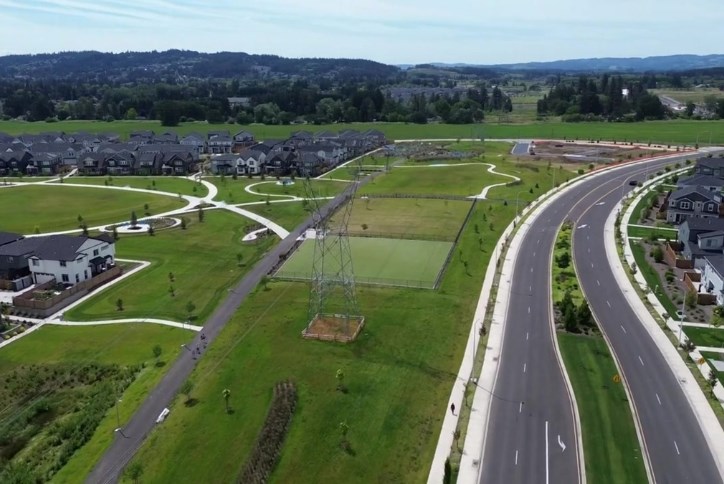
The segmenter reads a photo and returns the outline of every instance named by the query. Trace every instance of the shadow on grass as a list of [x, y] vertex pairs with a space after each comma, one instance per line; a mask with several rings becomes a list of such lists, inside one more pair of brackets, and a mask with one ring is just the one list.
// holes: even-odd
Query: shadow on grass
[[185, 406], [190, 408], [193, 407], [199, 403], [199, 399], [195, 398], [190, 398], [186, 400], [185, 400], [184, 404]]
[[165, 366], [166, 364], [166, 362], [164, 361], [158, 361], [155, 363], [155, 367], [160, 368]]

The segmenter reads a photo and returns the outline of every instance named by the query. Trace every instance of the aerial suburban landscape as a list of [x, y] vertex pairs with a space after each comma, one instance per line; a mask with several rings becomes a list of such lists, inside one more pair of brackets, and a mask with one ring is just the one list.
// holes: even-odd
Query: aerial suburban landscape
[[[532, 0], [500, 8], [493, 30], [485, 9], [455, 0], [444, 8], [427, 0], [390, 6], [367, 0], [341, 7], [321, 1], [305, 7], [279, 0], [252, 7], [225, 1], [213, 8], [201, 2], [16, 1], [1, 2], [10, 22], [0, 34], [0, 447], [0, 483], [526, 483], [724, 483], [724, 54], [711, 53], [724, 39], [718, 29], [701, 29], [672, 44], [672, 0], [653, 13], [631, 5], [627, 20], [604, 12], [594, 21], [559, 0], [543, 15]], [[709, 0], [695, 0], [693, 8], [712, 10], [711, 21], [720, 25], [724, 9]]]

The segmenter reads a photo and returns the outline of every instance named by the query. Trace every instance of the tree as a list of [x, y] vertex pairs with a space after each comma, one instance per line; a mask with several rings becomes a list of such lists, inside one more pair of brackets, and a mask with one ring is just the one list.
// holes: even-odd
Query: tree
[[185, 308], [188, 314], [188, 318], [191, 319], [192, 315], [196, 308], [195, 304], [191, 301], [187, 302], [187, 303]]
[[568, 268], [570, 264], [570, 254], [566, 251], [557, 256], [556, 258], [556, 262], [558, 267], [562, 269]]
[[565, 330], [573, 333], [578, 332], [578, 320], [574, 306], [570, 306], [565, 309], [563, 316], [563, 322]]
[[133, 228], [137, 227], [138, 219], [135, 211], [132, 211], [130, 221], [132, 229]]
[[149, 224], [148, 231], [148, 235], [150, 236], [154, 236], [155, 234], [155, 230], [151, 224]]
[[113, 226], [112, 231], [112, 236], [115, 241], [116, 241], [119, 239], [119, 235], [116, 226]]
[[686, 306], [690, 309], [692, 309], [696, 307], [698, 303], [698, 295], [696, 291], [691, 290], [686, 292], [685, 301]]
[[169, 272], [168, 275], [169, 282], [173, 283], [174, 281], [175, 283], [175, 274], [174, 276], [173, 272]]
[[229, 403], [229, 398], [230, 400], [231, 393], [230, 389], [226, 388], [222, 390], [222, 395], [224, 399], [225, 403], [225, 409], [228, 414], [230, 412]]
[[346, 437], [350, 428], [346, 421], [342, 421], [341, 423], [340, 421], [339, 427], [343, 440], [346, 440]]
[[126, 111], [125, 115], [125, 119], [128, 120], [135, 120], [138, 116], [138, 114], [135, 108], [131, 107]]
[[237, 265], [240, 266], [242, 265], [243, 256], [244, 255], [240, 252], [236, 254], [237, 261]]
[[128, 466], [125, 471], [126, 476], [134, 482], [134, 484], [138, 484], [140, 482], [140, 478], [143, 474], [143, 468], [140, 462], [134, 462]]
[[344, 377], [345, 377], [344, 373], [342, 369], [338, 369], [336, 373], [335, 377], [337, 381], [337, 390], [343, 391], [345, 389], [344, 382]]
[[204, 221], [204, 212], [203, 207], [199, 206], [198, 209], [198, 221], [201, 223], [205, 222]]
[[88, 228], [87, 224], [83, 223], [81, 226], [82, 231], [82, 235], [87, 237], [89, 234]]
[[122, 311], [124, 310], [123, 301], [121, 298], [118, 298], [116, 302], [116, 306], [118, 311]]
[[181, 217], [181, 223], [180, 225], [182, 230], [186, 230], [188, 222], [188, 219], [185, 217]]
[[194, 386], [193, 382], [189, 379], [187, 379], [183, 384], [180, 389], [180, 393], [184, 395], [186, 398], [185, 402], [188, 403], [191, 399], [191, 394], [193, 390]]
[[443, 484], [452, 484], [452, 469], [449, 457], [447, 457], [445, 462], [444, 469]]
[[261, 279], [261, 283], [264, 289], [264, 290], [268, 290], [268, 286], [269, 278], [267, 275], [264, 275]]
[[162, 349], [160, 345], [156, 344], [152, 349], [153, 354], [156, 359], [156, 363], [158, 366], [159, 359], [162, 353]]
[[590, 327], [593, 326], [593, 319], [588, 302], [584, 299], [579, 306], [577, 311], [577, 315], [578, 325], [586, 327]]
[[707, 382], [710, 387], [711, 396], [714, 397], [714, 390], [718, 382], [717, 376], [713, 369], [710, 368], [709, 374], [708, 377]]

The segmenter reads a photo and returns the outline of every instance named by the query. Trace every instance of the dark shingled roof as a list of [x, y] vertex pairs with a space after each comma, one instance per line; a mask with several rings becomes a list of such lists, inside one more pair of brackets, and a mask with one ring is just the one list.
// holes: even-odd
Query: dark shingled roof
[[698, 231], [702, 230], [715, 231], [724, 230], [724, 218], [687, 218], [682, 224], [687, 224], [689, 230], [693, 230]]
[[0, 246], [22, 239], [23, 239], [23, 235], [15, 233], [9, 232], [0, 232]]
[[26, 255], [32, 255], [37, 247], [43, 242], [42, 237], [30, 237], [21, 239], [15, 242], [0, 246], [0, 255], [18, 257]]

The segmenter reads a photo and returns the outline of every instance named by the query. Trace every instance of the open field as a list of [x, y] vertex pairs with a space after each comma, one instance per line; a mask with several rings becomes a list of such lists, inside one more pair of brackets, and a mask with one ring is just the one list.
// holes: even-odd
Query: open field
[[242, 206], [241, 208], [263, 216], [268, 219], [280, 225], [291, 232], [295, 228], [310, 216], [310, 212], [305, 207], [303, 202], [295, 201], [279, 203], [248, 205]]
[[22, 186], [0, 189], [0, 205], [13, 208], [4, 211], [0, 224], [0, 230], [30, 234], [37, 230], [42, 233], [76, 229], [80, 226], [77, 218], [79, 214], [88, 226], [94, 226], [114, 223], [130, 219], [131, 214], [134, 210], [140, 219], [147, 213], [143, 205], [149, 204], [149, 214], [156, 214], [183, 207], [185, 202], [173, 197], [134, 192], [94, 188], [50, 186]]
[[648, 481], [636, 432], [625, 392], [621, 383], [614, 383], [612, 377], [618, 373], [614, 361], [602, 336], [588, 336], [559, 333], [558, 338], [563, 359], [575, 393], [580, 414], [584, 449], [586, 476], [589, 484], [620, 482], [640, 483]]
[[[379, 236], [388, 236], [412, 239], [454, 240], [470, 208], [472, 202], [464, 201], [453, 201], [433, 199], [414, 199], [402, 198], [396, 199], [374, 198], [359, 198], [354, 201], [348, 227], [350, 235], [361, 235], [369, 233]], [[335, 226], [337, 222], [333, 216], [330, 226]]]
[[[264, 182], [263, 184], [254, 186], [252, 189], [257, 192], [278, 195], [288, 195], [306, 198], [307, 194], [305, 188], [305, 182], [302, 178], [297, 178], [292, 185], [284, 185], [278, 184], [276, 180]], [[310, 180], [311, 185], [315, 197], [332, 197], [342, 192], [345, 188], [349, 186], [349, 183], [329, 180]]]
[[[91, 320], [148, 317], [184, 321], [188, 319], [187, 303], [192, 302], [196, 308], [192, 314], [194, 320], [200, 323], [210, 314], [232, 284], [238, 280], [266, 251], [275, 241], [274, 237], [265, 238], [255, 243], [241, 243], [245, 227], [253, 222], [230, 212], [219, 210], [206, 210], [204, 223], [199, 223], [196, 214], [188, 214], [188, 230], [174, 229], [159, 231], [154, 237], [144, 236], [121, 236], [117, 243], [117, 257], [150, 261], [151, 266], [122, 281], [66, 313], [67, 320]], [[116, 310], [116, 300], [123, 299], [124, 311]], [[242, 254], [242, 266], [237, 265], [237, 254]], [[174, 274], [174, 281], [170, 282], [169, 273]], [[170, 292], [172, 286], [175, 290], [173, 297]]]
[[690, 101], [699, 104], [704, 103], [704, 98], [708, 96], [714, 96], [717, 98], [724, 98], [724, 93], [718, 89], [714, 88], [703, 88], [699, 89], [693, 88], [691, 89], [651, 89], [648, 91], [654, 94], [667, 96], [682, 103], [686, 103]]
[[[22, 443], [21, 435], [31, 438], [16, 456], [32, 464], [32, 473], [41, 481], [48, 481], [57, 465], [59, 452], [67, 452], [67, 448], [74, 449], [74, 444], [67, 437], [51, 443], [56, 437], [55, 426], [71, 424], [80, 418], [84, 418], [84, 433], [91, 439], [72, 455], [68, 464], [54, 477], [53, 482], [77, 482], [78, 476], [86, 474], [114, 437], [113, 430], [117, 425], [115, 410], [87, 412], [101, 400], [94, 392], [109, 391], [113, 400], [114, 388], [105, 388], [113, 381], [118, 371], [131, 367], [137, 368], [138, 373], [122, 396], [118, 411], [119, 420], [125, 422], [140, 403], [142, 398], [161, 377], [168, 367], [163, 364], [155, 365], [152, 349], [158, 343], [162, 351], [159, 361], [166, 362], [176, 358], [180, 344], [190, 339], [190, 333], [179, 329], [155, 325], [132, 324], [111, 326], [79, 327], [46, 326], [5, 348], [0, 353], [0, 376], [5, 382], [0, 427], [13, 429], [15, 439]], [[23, 427], [21, 413], [32, 404], [47, 404], [48, 411], [37, 416], [41, 421], [29, 420]], [[12, 390], [17, 375], [24, 375], [22, 406], [13, 406]], [[43, 374], [52, 373], [54, 377], [43, 381]], [[93, 379], [92, 372], [103, 375], [102, 379]], [[79, 437], [75, 432], [72, 439]], [[4, 451], [10, 450], [3, 444]]]
[[[495, 119], [488, 119], [486, 123], [475, 125], [458, 125], [436, 124], [421, 125], [398, 123], [358, 123], [311, 126], [303, 125], [274, 126], [260, 125], [216, 125], [203, 122], [184, 123], [171, 130], [183, 135], [195, 131], [204, 133], [212, 130], [227, 129], [233, 132], [249, 129], [258, 139], [283, 138], [296, 131], [311, 128], [315, 131], [329, 130], [338, 131], [348, 129], [364, 130], [375, 129], [382, 131], [391, 139], [478, 138], [540, 138], [599, 139], [665, 143], [694, 144], [698, 138], [708, 140], [711, 133], [713, 143], [724, 143], [724, 121], [697, 121], [681, 120], [632, 123], [581, 123], [539, 122], [524, 124], [498, 124]], [[126, 138], [130, 132], [138, 130], [154, 130], [158, 132], [169, 130], [157, 121], [117, 121], [113, 122], [91, 121], [68, 121], [52, 123], [40, 122], [0, 121], [0, 131], [13, 135], [25, 133], [32, 134], [51, 130], [70, 132], [81, 131], [96, 132], [115, 132]]]
[[[452, 242], [417, 240], [376, 238], [366, 237], [350, 237], [350, 245], [356, 280], [360, 283], [383, 284], [432, 288], [439, 273], [452, 246]], [[302, 244], [277, 272], [276, 276], [284, 278], [310, 279], [314, 254], [314, 241], [308, 240]], [[339, 270], [339, 254], [327, 254], [325, 261], [325, 273], [334, 274]]]
[[[497, 203], [481, 201], [458, 246], [469, 263], [468, 274], [458, 256], [452, 258], [439, 291], [360, 286], [358, 292], [359, 305], [368, 322], [356, 343], [345, 345], [303, 340], [299, 334], [306, 324], [308, 285], [288, 282], [271, 282], [268, 291], [259, 289], [243, 305], [193, 373], [197, 406], [187, 407], [177, 400], [167, 421], [152, 434], [134, 460], [144, 467], [144, 482], [230, 482], [236, 478], [265, 419], [274, 383], [288, 377], [296, 382], [300, 399], [279, 461], [270, 483], [344, 482], [349, 483], [389, 482], [414, 483], [425, 481], [449, 395], [465, 345], [486, 265], [494, 244], [505, 225], [512, 220], [514, 208]], [[348, 437], [355, 455], [351, 456], [340, 448], [338, 424], [346, 420], [350, 427]], [[483, 226], [483, 214], [494, 227], [480, 247], [473, 226], [476, 221]], [[335, 371], [341, 367], [345, 373], [346, 394], [336, 391]], [[230, 388], [233, 414], [225, 414], [221, 389]], [[177, 463], [189, 461], [203, 448], [207, 457], [188, 466]]]
[[74, 176], [65, 179], [65, 183], [94, 185], [138, 188], [141, 189], [156, 190], [176, 194], [204, 197], [208, 194], [208, 190], [203, 184], [176, 177], [152, 176], [127, 176], [105, 177], [101, 176], [91, 177]]
[[693, 341], [696, 346], [718, 347], [720, 348], [724, 347], [724, 329], [718, 328], [714, 329], [695, 327], [684, 327], [684, 333]]
[[[289, 186], [277, 185], [277, 180], [272, 177], [267, 177], [263, 180], [259, 177], [250, 178], [244, 177], [239, 177], [235, 180], [230, 176], [222, 177], [204, 177], [204, 180], [214, 184], [218, 189], [217, 200], [222, 200], [232, 204], [255, 202], [277, 199], [283, 197], [267, 197], [267, 194], [296, 196], [301, 197], [306, 197], [303, 179], [297, 178], [294, 184]], [[334, 196], [344, 190], [348, 183], [328, 180], [310, 180], [316, 196], [326, 197]], [[249, 189], [260, 194], [248, 193], [245, 188], [251, 185], [256, 185]]]

